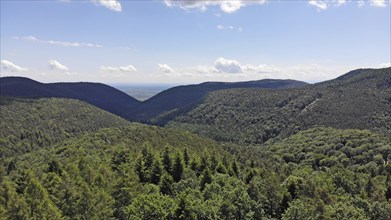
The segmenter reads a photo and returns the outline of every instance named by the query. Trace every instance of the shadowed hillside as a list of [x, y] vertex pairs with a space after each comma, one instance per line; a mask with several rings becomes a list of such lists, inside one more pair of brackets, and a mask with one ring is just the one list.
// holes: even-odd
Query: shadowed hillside
[[117, 115], [122, 116], [128, 111], [138, 105], [139, 101], [116, 89], [107, 85], [99, 83], [88, 83], [84, 82], [76, 83], [53, 83], [45, 84], [27, 78], [19, 77], [4, 77], [0, 79], [0, 95], [4, 96], [8, 96], [28, 98], [52, 98], [50, 97], [76, 99], [87, 102], [95, 106]]
[[139, 106], [129, 112], [128, 117], [132, 120], [154, 124], [163, 125], [173, 118], [190, 110], [196, 106], [207, 94], [213, 91], [234, 88], [266, 88], [270, 89], [293, 88], [301, 87], [307, 85], [307, 83], [293, 80], [281, 80], [265, 79], [265, 80], [242, 82], [229, 83], [219, 82], [208, 82], [200, 84], [174, 87], [164, 91], [145, 101]]

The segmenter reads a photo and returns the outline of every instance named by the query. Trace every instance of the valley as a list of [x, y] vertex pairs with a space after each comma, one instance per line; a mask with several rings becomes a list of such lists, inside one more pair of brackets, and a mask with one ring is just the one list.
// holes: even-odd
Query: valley
[[[0, 177], [1, 191], [0, 216], [10, 219], [66, 219], [70, 218], [163, 219], [318, 219], [387, 219], [391, 214], [391, 149], [390, 120], [391, 68], [355, 70], [333, 80], [311, 85], [307, 85], [293, 81], [267, 80], [258, 82], [233, 84], [210, 83], [177, 87], [164, 91], [149, 100], [137, 103], [135, 108], [155, 107], [152, 111], [133, 121], [125, 120], [122, 113], [115, 115], [99, 108], [99, 104], [88, 103], [88, 95], [79, 100], [63, 98], [51, 88], [39, 84], [27, 93], [20, 93], [26, 88], [32, 88], [24, 83], [9, 82], [7, 78], [0, 78], [1, 95]], [[86, 94], [93, 94], [96, 89], [87, 84], [61, 84], [65, 87], [75, 86]], [[156, 116], [165, 119], [154, 122], [165, 122], [165, 127], [137, 123], [145, 120], [145, 115], [150, 115], [149, 123], [153, 123]], [[171, 117], [165, 117], [164, 110], [174, 108]], [[177, 106], [187, 107], [176, 111]], [[104, 95], [100, 102], [107, 101]], [[111, 105], [112, 109], [122, 108]], [[159, 103], [169, 103], [160, 107]]]

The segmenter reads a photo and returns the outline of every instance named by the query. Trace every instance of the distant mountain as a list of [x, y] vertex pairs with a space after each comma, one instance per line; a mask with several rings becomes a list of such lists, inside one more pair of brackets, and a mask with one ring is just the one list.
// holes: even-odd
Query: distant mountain
[[265, 80], [242, 82], [227, 83], [223, 82], [208, 82], [195, 85], [179, 86], [168, 89], [143, 102], [137, 107], [132, 109], [128, 114], [128, 118], [134, 121], [137, 121], [155, 124], [163, 125], [175, 117], [188, 111], [195, 107], [207, 94], [213, 91], [234, 88], [264, 88], [271, 89], [294, 88], [302, 87], [309, 84], [304, 82], [292, 80], [285, 80], [263, 79]]
[[49, 147], [56, 143], [72, 137], [75, 137], [87, 132], [97, 131], [99, 129], [109, 127], [120, 127], [132, 124], [122, 118], [84, 102], [70, 99], [55, 98], [27, 99], [4, 97], [0, 97], [0, 158], [7, 155], [9, 156], [32, 151], [45, 147]]
[[352, 71], [336, 79], [300, 88], [275, 90], [255, 89], [233, 89], [211, 92], [197, 107], [186, 113], [173, 119], [168, 126], [177, 127], [208, 136], [220, 141], [226, 141], [247, 144], [260, 144], [276, 137], [286, 137], [293, 133], [317, 126], [324, 126], [345, 129], [368, 129], [391, 134], [391, 68], [382, 69], [363, 69]]
[[22, 77], [2, 77], [0, 80], [0, 95], [5, 96], [29, 98], [49, 98], [51, 97], [77, 99], [89, 103], [95, 106], [120, 116], [125, 116], [123, 114], [141, 103], [125, 93], [107, 85], [99, 83], [88, 83], [84, 82], [74, 83], [50, 83], [46, 84]]

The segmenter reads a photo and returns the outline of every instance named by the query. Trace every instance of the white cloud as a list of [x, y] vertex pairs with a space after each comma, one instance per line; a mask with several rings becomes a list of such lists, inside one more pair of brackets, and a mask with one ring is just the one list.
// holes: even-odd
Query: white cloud
[[7, 60], [1, 60], [1, 68], [5, 70], [8, 70], [12, 72], [22, 72], [27, 71], [27, 68], [22, 67], [15, 64]]
[[120, 2], [117, 0], [91, 0], [91, 2], [95, 3], [95, 4], [103, 6], [109, 9], [117, 12], [121, 12], [122, 10], [122, 8]]
[[322, 0], [309, 0], [309, 2], [308, 3], [313, 6], [314, 6], [319, 10], [324, 10], [328, 8], [328, 3], [326, 1]]
[[380, 7], [386, 7], [386, 0], [370, 0], [370, 4], [371, 6]]
[[77, 42], [60, 41], [48, 40], [41, 40], [33, 36], [25, 36], [23, 37], [14, 37], [14, 39], [19, 40], [29, 41], [41, 43], [45, 43], [54, 45], [58, 45], [66, 47], [91, 47], [100, 48], [103, 46], [101, 45], [91, 43]]
[[234, 60], [229, 60], [222, 57], [220, 57], [215, 61], [215, 65], [214, 66], [219, 72], [230, 73], [242, 73], [243, 71], [241, 66], [240, 63]]
[[380, 68], [384, 68], [391, 67], [391, 63], [390, 62], [388, 63], [383, 63], [379, 65]]
[[166, 73], [173, 73], [175, 72], [174, 69], [169, 66], [170, 65], [164, 64], [158, 64], [158, 69], [163, 72]]
[[253, 5], [258, 4], [258, 5], [263, 4], [267, 1], [265, 0], [254, 0], [250, 1], [246, 0], [229, 0], [231, 1], [223, 0], [164, 0], [164, 3], [169, 7], [178, 7], [186, 10], [193, 9], [197, 9], [203, 11], [204, 11], [210, 6], [216, 6], [220, 7], [220, 10], [226, 13], [233, 13], [237, 11], [241, 8], [249, 5]]
[[217, 25], [217, 29], [222, 30], [225, 28], [223, 25]]
[[359, 7], [363, 7], [365, 4], [365, 2], [368, 2], [370, 6], [379, 7], [386, 7], [386, 3], [387, 1], [391, 3], [391, 1], [389, 0], [356, 0], [352, 1], [342, 0], [308, 0], [308, 4], [309, 4], [317, 8], [318, 11], [325, 10], [332, 6], [333, 6], [337, 7], [345, 4], [348, 2], [357, 2], [357, 3]]
[[249, 64], [243, 65], [239, 62], [235, 60], [229, 60], [222, 57], [220, 57], [215, 61], [215, 65], [214, 68], [218, 71], [224, 73], [242, 73], [251, 74], [268, 73], [272, 73], [279, 72], [278, 68], [267, 66], [269, 65], [263, 64], [257, 65], [257, 66]]
[[275, 67], [271, 67], [265, 64], [263, 64], [256, 66], [248, 64], [243, 65], [239, 62], [235, 60], [231, 60], [220, 57], [215, 61], [213, 66], [209, 65], [202, 65], [180, 68], [173, 68], [165, 64], [158, 64], [159, 70], [163, 72], [166, 76], [175, 77], [183, 77], [181, 76], [190, 77], [196, 77], [200, 78], [204, 77], [213, 78], [234, 78], [247, 77], [259, 78], [260, 74], [263, 76], [267, 76], [267, 74], [274, 74], [280, 71]]
[[137, 72], [137, 70], [133, 65], [129, 65], [127, 66], [112, 67], [108, 66], [101, 66], [101, 70], [107, 72]]
[[52, 59], [48, 61], [49, 64], [49, 68], [52, 70], [67, 71], [70, 69], [56, 60]]

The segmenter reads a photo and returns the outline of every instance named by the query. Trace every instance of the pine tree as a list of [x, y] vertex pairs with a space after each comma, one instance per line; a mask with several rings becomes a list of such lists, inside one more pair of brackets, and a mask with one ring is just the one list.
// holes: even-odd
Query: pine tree
[[238, 178], [239, 172], [239, 170], [236, 160], [233, 161], [231, 166], [233, 171]]
[[144, 169], [147, 170], [151, 170], [152, 167], [154, 162], [154, 157], [150, 151], [146, 148], [144, 148], [142, 153], [144, 162]]
[[135, 166], [135, 170], [137, 175], [138, 175], [140, 182], [146, 182], [146, 177], [144, 172], [144, 168], [142, 158], [138, 158]]
[[159, 184], [162, 172], [161, 165], [159, 161], [157, 160], [156, 159], [153, 165], [152, 171], [150, 179], [150, 182], [154, 184]]
[[177, 153], [175, 160], [174, 165], [172, 169], [172, 173], [173, 179], [175, 182], [179, 182], [181, 180], [183, 173], [184, 169], [182, 160], [180, 155], [178, 154]]
[[173, 180], [171, 175], [170, 175], [166, 172], [164, 172], [162, 176], [159, 184], [160, 188], [160, 192], [165, 195], [172, 195], [172, 186]]
[[189, 164], [190, 159], [187, 151], [187, 148], [184, 148], [183, 156], [184, 158], [185, 165], [188, 166]]
[[168, 149], [167, 146], [163, 152], [162, 157], [162, 161], [164, 169], [166, 172], [171, 174], [172, 164]]
[[212, 181], [212, 177], [211, 173], [209, 169], [205, 169], [203, 172], [200, 183], [201, 190], [203, 190], [205, 188], [206, 184], [210, 184]]
[[185, 196], [181, 196], [179, 200], [179, 203], [177, 208], [175, 211], [175, 217], [173, 217], [177, 220], [186, 220], [195, 219], [195, 216], [192, 216], [192, 213], [190, 209], [189, 211], [189, 206]]

